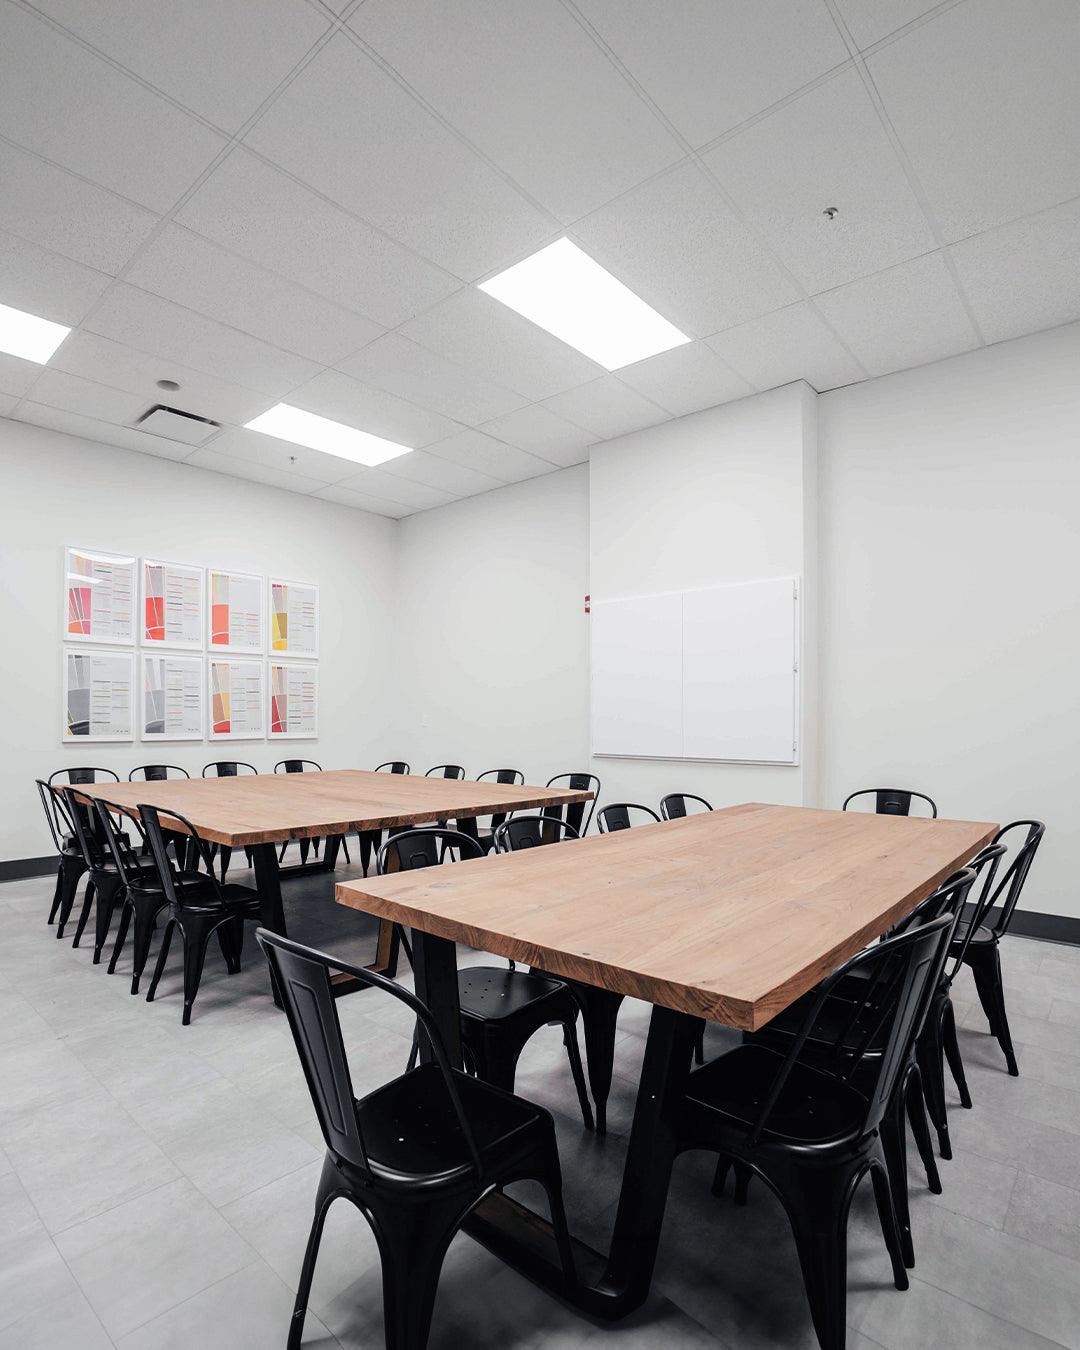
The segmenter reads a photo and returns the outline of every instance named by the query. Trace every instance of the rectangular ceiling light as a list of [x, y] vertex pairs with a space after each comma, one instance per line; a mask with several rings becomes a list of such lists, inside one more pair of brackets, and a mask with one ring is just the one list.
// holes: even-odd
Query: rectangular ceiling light
[[70, 332], [70, 328], [0, 303], [0, 351], [39, 364], [46, 364], [60, 344]]
[[284, 403], [280, 403], [244, 425], [249, 429], [367, 466], [373, 466], [411, 452], [411, 448]]
[[692, 341], [574, 244], [564, 237], [487, 281], [478, 284], [480, 289], [611, 371]]

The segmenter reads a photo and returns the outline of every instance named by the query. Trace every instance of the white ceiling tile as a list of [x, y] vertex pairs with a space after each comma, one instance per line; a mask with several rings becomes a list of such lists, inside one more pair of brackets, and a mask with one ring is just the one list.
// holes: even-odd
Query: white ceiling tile
[[79, 323], [112, 281], [110, 277], [0, 229], [0, 302], [52, 321], [71, 327]]
[[0, 416], [8, 416], [12, 412], [18, 401], [14, 396], [4, 394], [0, 394]]
[[354, 380], [335, 370], [326, 370], [290, 394], [288, 401], [293, 405], [415, 449], [447, 437], [459, 429], [459, 424], [436, 413]]
[[331, 484], [347, 478], [356, 473], [356, 464], [350, 461], [241, 427], [228, 427], [215, 437], [212, 447], [216, 452], [229, 458], [255, 464], [284, 473], [293, 473], [324, 484]]
[[106, 273], [116, 275], [153, 228], [158, 216], [99, 186], [88, 182], [0, 139], [0, 226], [55, 252]]
[[43, 368], [40, 364], [24, 360], [0, 351], [0, 392], [20, 398], [25, 395], [42, 372]]
[[[267, 409], [271, 401], [265, 393], [230, 384], [172, 361], [138, 351], [90, 332], [76, 331], [67, 338], [49, 363], [49, 368], [63, 370], [86, 379], [137, 395], [148, 405], [158, 402], [224, 423], [244, 423]], [[173, 379], [182, 387], [177, 391], [162, 391], [155, 386], [159, 378]]]
[[987, 341], [995, 342], [1080, 319], [1080, 201], [1074, 201], [1035, 216], [1009, 224], [954, 245], [951, 251], [962, 285]]
[[690, 336], [702, 336], [797, 300], [798, 293], [750, 232], [727, 207], [718, 192], [695, 164], [687, 162], [639, 187], [576, 224], [570, 233], [582, 247], [651, 305]]
[[253, 113], [329, 25], [314, 7], [288, 0], [260, 0], [255, 7], [247, 0], [187, 0], [181, 5], [149, 5], [141, 0], [37, 0], [37, 7], [78, 36], [165, 93], [231, 133]]
[[748, 4], [743, 0], [681, 0], [676, 10], [652, 0], [578, 0], [578, 5], [602, 37], [677, 128], [694, 146], [699, 146], [749, 118], [847, 59], [847, 49], [821, 0], [771, 0], [766, 4]]
[[335, 36], [258, 122], [246, 139], [256, 149], [338, 203], [463, 279], [473, 279], [548, 238], [553, 223], [440, 123], [344, 35]]
[[460, 288], [458, 279], [400, 245], [252, 153], [236, 147], [184, 205], [177, 217], [181, 222], [239, 254], [388, 327], [394, 327]]
[[505, 389], [397, 333], [388, 333], [338, 365], [340, 369], [352, 377], [393, 394], [410, 399], [467, 425], [479, 423], [521, 406], [527, 401], [520, 395]]
[[939, 0], [835, 0], [852, 37], [860, 49], [866, 48], [937, 7]]
[[8, 139], [151, 209], [167, 211], [225, 144], [220, 136], [20, 7], [6, 3], [0, 10], [0, 122]]
[[598, 365], [483, 292], [469, 286], [403, 327], [403, 334], [423, 346], [531, 400], [538, 400], [586, 381], [603, 370]]
[[945, 238], [953, 241], [1080, 195], [1080, 6], [1072, 0], [968, 0], [947, 10], [869, 57], [869, 68], [892, 121], [940, 223]]
[[[857, 71], [847, 70], [707, 152], [703, 158], [747, 217], [763, 233], [778, 256], [810, 293], [828, 289], [931, 250], [936, 241]], [[823, 214], [826, 207], [836, 207], [839, 215], [830, 222]]]
[[864, 379], [865, 373], [811, 306], [801, 302], [710, 337], [706, 341], [731, 367], [759, 389], [766, 390], [802, 379], [820, 392]]
[[489, 475], [433, 455], [426, 451], [417, 450], [379, 466], [381, 472], [427, 486], [457, 497], [483, 492], [502, 486], [501, 481]]
[[145, 433], [133, 428], [114, 424], [82, 414], [47, 406], [28, 400], [19, 405], [18, 420], [103, 444], [132, 450], [173, 461], [184, 460], [191, 450], [190, 446]]
[[87, 380], [47, 366], [43, 371], [33, 390], [33, 399], [37, 403], [62, 410], [85, 415], [104, 422], [123, 425], [131, 423], [152, 404], [131, 393]]
[[381, 468], [363, 468], [341, 482], [339, 486], [353, 489], [387, 501], [395, 501], [416, 509], [426, 509], [446, 504], [456, 498], [456, 494], [451, 494], [405, 478], [387, 473]]
[[560, 0], [462, 0], [450, 6], [442, 0], [369, 0], [350, 17], [350, 25], [434, 108], [553, 214], [569, 223], [683, 156], [680, 146]]
[[145, 247], [125, 274], [125, 281], [187, 307], [287, 351], [293, 351], [321, 365], [331, 365], [381, 334], [382, 330], [377, 324], [279, 277], [174, 224], [169, 224]]
[[317, 373], [318, 365], [290, 352], [286, 352], [145, 291], [120, 283], [111, 289], [86, 325], [90, 331], [162, 358], [163, 362], [176, 361], [219, 378], [231, 379], [278, 399]]
[[619, 370], [618, 379], [672, 414], [681, 416], [743, 397], [754, 392], [753, 387], [743, 378], [732, 370], [712, 349], [700, 341], [673, 349]]
[[205, 469], [303, 494], [313, 493], [326, 484], [296, 472], [283, 470], [275, 466], [233, 456], [217, 450], [217, 441], [190, 454], [185, 462], [193, 467]]
[[980, 345], [941, 255], [934, 253], [818, 296], [815, 303], [872, 376], [879, 375], [944, 358]]
[[401, 518], [415, 513], [416, 508], [397, 502], [388, 501], [354, 489], [335, 485], [317, 490], [312, 495], [319, 499], [393, 518]]
[[549, 409], [581, 426], [601, 439], [610, 439], [670, 419], [668, 412], [625, 385], [612, 375], [606, 375], [600, 379], [544, 401]]
[[531, 454], [474, 428], [469, 428], [448, 439], [428, 447], [427, 453], [476, 470], [504, 482], [515, 482], [553, 471], [557, 466], [547, 460]]
[[484, 432], [558, 466], [567, 466], [585, 460], [587, 448], [596, 439], [592, 433], [572, 423], [539, 403], [522, 408], [486, 423], [483, 428]]

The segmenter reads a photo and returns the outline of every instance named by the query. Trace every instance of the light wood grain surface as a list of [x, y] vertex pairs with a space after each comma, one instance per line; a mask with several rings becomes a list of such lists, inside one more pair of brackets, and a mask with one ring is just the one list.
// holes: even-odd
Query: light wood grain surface
[[758, 1029], [903, 915], [992, 838], [995, 823], [918, 819], [745, 803], [724, 810], [526, 851], [337, 885], [337, 901], [384, 918], [611, 990], [744, 1029]]
[[354, 770], [114, 784], [104, 783], [80, 786], [80, 796], [101, 798], [129, 808], [144, 803], [183, 814], [210, 841], [233, 847], [423, 823], [590, 800], [593, 793], [525, 785], [512, 785]]

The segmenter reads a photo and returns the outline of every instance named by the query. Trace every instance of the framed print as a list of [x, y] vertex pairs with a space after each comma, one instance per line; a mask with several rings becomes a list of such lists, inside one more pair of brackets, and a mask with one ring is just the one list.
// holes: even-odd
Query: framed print
[[224, 739], [262, 739], [264, 735], [264, 700], [263, 685], [264, 665], [262, 661], [223, 659], [211, 656], [208, 660], [208, 679], [210, 703], [209, 736], [211, 740]]
[[204, 662], [202, 657], [170, 653], [144, 654], [142, 658], [143, 692], [141, 739], [146, 740], [202, 740], [204, 736]]
[[284, 580], [271, 577], [269, 584], [270, 616], [270, 632], [269, 651], [271, 655], [307, 658], [318, 657], [319, 629], [319, 593], [317, 585]]
[[143, 558], [141, 565], [141, 606], [142, 642], [144, 646], [172, 647], [201, 651], [204, 645], [204, 568]]
[[134, 653], [65, 647], [62, 654], [64, 715], [62, 737], [64, 743], [130, 741], [134, 740]]
[[264, 650], [265, 577], [218, 569], [210, 569], [208, 575], [209, 630], [208, 649], [212, 652], [231, 652], [260, 655]]
[[318, 734], [318, 666], [311, 664], [298, 664], [269, 661], [269, 735], [271, 739], [317, 738]]
[[82, 644], [101, 643], [115, 646], [135, 644], [135, 609], [136, 561], [134, 557], [67, 546], [64, 553], [64, 612], [63, 631], [65, 640]]

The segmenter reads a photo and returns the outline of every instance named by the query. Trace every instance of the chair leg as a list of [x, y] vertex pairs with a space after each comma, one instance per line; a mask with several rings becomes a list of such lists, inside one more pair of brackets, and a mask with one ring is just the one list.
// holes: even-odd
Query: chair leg
[[592, 1131], [596, 1128], [586, 1085], [578, 1042], [576, 1017], [563, 1023], [563, 1037], [586, 1131]]
[[123, 881], [118, 875], [108, 877], [104, 883], [98, 886], [95, 915], [95, 938], [93, 963], [98, 964], [107, 939], [114, 911], [123, 892]]
[[705, 1024], [703, 1020], [698, 1030], [694, 1046], [694, 1061], [698, 1066], [703, 1065], [705, 1061], [704, 1047]]
[[1006, 1059], [1009, 1075], [1019, 1076], [1012, 1040], [1005, 1008], [999, 949], [996, 943], [990, 945], [985, 955], [980, 951], [976, 960], [971, 963], [977, 991], [992, 1034], [997, 1039]]
[[182, 1017], [182, 1025], [190, 1025], [192, 1008], [200, 985], [208, 944], [213, 930], [200, 926], [194, 926], [191, 932], [182, 930], [184, 953], [184, 1005]]
[[326, 1216], [331, 1204], [341, 1195], [340, 1182], [335, 1168], [327, 1155], [324, 1161], [316, 1198], [314, 1216], [307, 1243], [288, 1337], [286, 1350], [300, 1350], [308, 1301]]
[[780, 1192], [785, 1201], [794, 1234], [812, 1319], [822, 1350], [844, 1350], [846, 1339], [847, 1231], [850, 1206], [855, 1187], [865, 1168], [864, 1163], [841, 1167], [820, 1167], [792, 1166], [781, 1180]]
[[460, 1224], [461, 1206], [433, 1205], [418, 1206], [395, 1204], [380, 1208], [374, 1215], [374, 1227], [381, 1257], [384, 1311], [385, 1350], [426, 1350], [436, 1293], [446, 1251]]
[[166, 925], [163, 935], [160, 949], [154, 972], [146, 997], [147, 1002], [154, 1001], [158, 985], [164, 971], [169, 951], [173, 930], [176, 925], [175, 920], [170, 918]]
[[894, 1283], [897, 1290], [904, 1291], [910, 1286], [905, 1266], [914, 1265], [914, 1256], [909, 1263], [903, 1257], [902, 1238], [894, 1205], [894, 1194], [890, 1184], [888, 1169], [883, 1159], [873, 1159], [870, 1169], [879, 1219], [892, 1264]]
[[62, 861], [58, 867], [53, 897], [47, 920], [47, 925], [52, 925], [59, 910], [64, 888], [64, 865]]
[[569, 1285], [576, 1285], [577, 1279], [572, 1245], [563, 1198], [561, 1171], [556, 1138], [553, 1133], [551, 1138], [550, 1155], [544, 1175], [538, 1178], [545, 1191], [549, 1205], [552, 1227], [564, 1274]]
[[116, 939], [106, 972], [111, 975], [115, 973], [116, 965], [125, 943], [132, 914], [132, 906], [130, 902], [126, 901], [122, 904]]
[[[93, 905], [96, 892], [96, 882], [91, 878], [86, 885], [83, 902], [72, 943], [73, 948], [79, 947], [82, 936], [87, 924]], [[64, 920], [62, 919], [61, 926], [56, 936], [61, 937]]]
[[[61, 939], [75, 901], [79, 883], [87, 869], [81, 860], [65, 860], [61, 867], [63, 877], [57, 923], [56, 938]], [[92, 888], [93, 882], [88, 880], [87, 887]]]
[[942, 1034], [942, 1014], [940, 1009], [932, 1008], [918, 1043], [917, 1055], [928, 1113], [938, 1136], [939, 1155], [945, 1159], [951, 1159], [952, 1153], [948, 1127], [946, 1101], [945, 1097]]
[[582, 1010], [582, 1026], [585, 1043], [589, 1082], [595, 1106], [596, 1133], [601, 1136], [606, 1135], [606, 1106], [613, 1074], [615, 1041], [618, 1013], [623, 997], [595, 987], [575, 984], [571, 988]]
[[226, 877], [230, 862], [232, 853], [231, 847], [222, 845], [220, 851], [220, 878], [223, 885], [226, 881]]
[[956, 1030], [954, 1009], [950, 999], [946, 1006], [942, 1025], [943, 1043], [943, 1051], [959, 1093], [961, 1104], [965, 1109], [972, 1109], [972, 1101], [968, 1087]]
[[905, 1102], [909, 1123], [926, 1173], [928, 1189], [935, 1194], [942, 1194], [942, 1188], [929, 1130], [920, 1070], [916, 1064], [909, 1076], [905, 1096]]
[[134, 913], [133, 962], [131, 988], [131, 995], [138, 995], [141, 978], [148, 959], [157, 917], [160, 906], [150, 906], [136, 899], [131, 902]]
[[216, 929], [219, 945], [229, 974], [240, 974], [244, 934], [244, 920], [238, 917], [221, 925]]
[[722, 1197], [725, 1188], [727, 1176], [732, 1166], [731, 1160], [722, 1155], [718, 1157], [711, 1188], [712, 1194], [718, 1198]]
[[[899, 1238], [903, 1264], [907, 1268], [914, 1267], [914, 1251], [911, 1233], [906, 1152], [905, 1108], [899, 1088], [890, 1102], [882, 1120], [880, 1132], [888, 1179], [892, 1193], [893, 1222], [899, 1227]], [[877, 1192], [878, 1178], [875, 1172], [874, 1183]], [[883, 1231], [886, 1222], [882, 1217]], [[881, 1204], [879, 1199], [879, 1215], [881, 1210]]]

